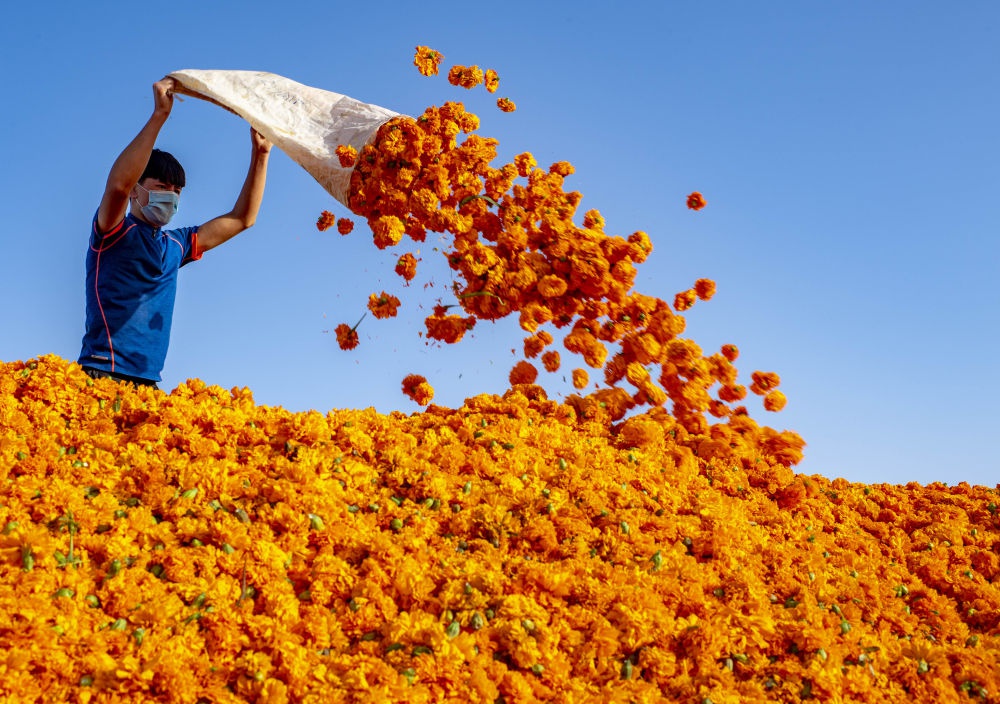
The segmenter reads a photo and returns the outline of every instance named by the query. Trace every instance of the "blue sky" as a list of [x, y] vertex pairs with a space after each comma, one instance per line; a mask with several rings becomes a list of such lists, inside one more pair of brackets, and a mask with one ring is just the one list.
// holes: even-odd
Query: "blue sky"
[[[767, 414], [753, 398], [750, 411], [759, 422], [800, 432], [808, 443], [800, 471], [865, 482], [960, 482], [995, 486], [1000, 290], [1000, 142], [997, 138], [1000, 6], [990, 0], [946, 4], [916, 0], [816, 2], [611, 3], [515, 0], [493, 6], [444, 3], [178, 2], [166, 5], [115, 3], [12, 6], [0, 28], [0, 58], [7, 80], [1, 119], [5, 162], [0, 178], [7, 221], [0, 260], [0, 361], [52, 353], [75, 360], [83, 330], [83, 268], [88, 229], [113, 160], [151, 114], [153, 81], [184, 68], [265, 70], [410, 115], [446, 100], [461, 100], [482, 118], [481, 134], [499, 138], [502, 159], [530, 150], [542, 165], [568, 159], [577, 169], [566, 185], [584, 194], [581, 210], [598, 208], [612, 233], [648, 232], [656, 248], [638, 276], [638, 290], [669, 300], [701, 276], [716, 280], [718, 295], [688, 313], [688, 335], [708, 351], [734, 342], [744, 380], [755, 369], [778, 371], [790, 403], [781, 414]], [[436, 402], [454, 407], [473, 394], [502, 392], [522, 336], [514, 320], [478, 325], [472, 338], [445, 349], [426, 346], [418, 336], [428, 307], [447, 294], [449, 273], [431, 238], [420, 247], [421, 274], [408, 290], [391, 270], [398, 251], [378, 252], [361, 226], [348, 238], [314, 229], [320, 210], [349, 214], [290, 159], [275, 152], [257, 226], [182, 271], [163, 389], [189, 378], [252, 389], [258, 402], [297, 410], [343, 408], [419, 411], [400, 391], [400, 379], [411, 371], [425, 375], [437, 390]], [[196, 225], [232, 207], [250, 160], [246, 123], [212, 105], [189, 99], [176, 104], [158, 144], [182, 160], [189, 176], [176, 223]], [[501, 114], [485, 90], [469, 92], [418, 74], [410, 62], [417, 44], [433, 46], [451, 63], [495, 67], [518, 112]], [[359, 349], [340, 352], [332, 329], [361, 317], [368, 294], [385, 289], [404, 299], [398, 320], [362, 322]], [[683, 202], [692, 190], [704, 192], [709, 207], [695, 214]], [[562, 388], [561, 373], [542, 379], [557, 394]]]

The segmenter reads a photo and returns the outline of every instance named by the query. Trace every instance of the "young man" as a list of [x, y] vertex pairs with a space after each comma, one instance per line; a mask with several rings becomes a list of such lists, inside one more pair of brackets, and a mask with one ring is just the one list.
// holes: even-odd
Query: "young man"
[[179, 268], [255, 224], [262, 198], [271, 143], [251, 127], [252, 157], [246, 180], [232, 210], [199, 226], [163, 230], [177, 209], [178, 199], [186, 183], [183, 169], [171, 154], [154, 149], [155, 141], [173, 106], [174, 79], [167, 77], [153, 84], [154, 111], [146, 124], [113, 164], [100, 205], [94, 218], [86, 262], [86, 329], [78, 362], [91, 377], [107, 377], [155, 387], [160, 378], [168, 346]]

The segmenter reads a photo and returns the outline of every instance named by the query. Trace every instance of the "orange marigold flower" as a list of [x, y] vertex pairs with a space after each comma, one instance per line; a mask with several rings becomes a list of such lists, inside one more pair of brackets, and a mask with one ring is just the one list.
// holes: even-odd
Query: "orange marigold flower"
[[505, 97], [497, 99], [497, 105], [500, 110], [504, 112], [512, 112], [516, 110], [516, 106], [514, 102], [509, 99]]
[[514, 161], [518, 174], [522, 177], [527, 177], [532, 169], [537, 166], [537, 162], [534, 157], [530, 152], [524, 152], [515, 157]]
[[509, 375], [509, 380], [511, 384], [531, 384], [535, 382], [538, 373], [536, 368], [529, 362], [522, 360], [515, 364]]
[[415, 278], [416, 272], [417, 258], [411, 253], [405, 253], [398, 259], [394, 271], [408, 282]]
[[705, 207], [706, 201], [701, 193], [696, 191], [688, 195], [687, 200], [687, 208], [697, 211]]
[[545, 352], [542, 356], [542, 362], [545, 369], [549, 372], [554, 372], [558, 370], [560, 366], [560, 355], [558, 351], [552, 350]]
[[552, 335], [548, 332], [544, 330], [525, 338], [523, 348], [525, 357], [532, 358], [536, 357], [546, 346], [552, 343], [553, 339]]
[[379, 294], [371, 294], [369, 297], [368, 308], [376, 318], [384, 319], [396, 316], [400, 301], [397, 297], [383, 291]]
[[442, 54], [426, 46], [417, 46], [414, 60], [414, 64], [423, 76], [437, 75], [439, 72], [439, 65], [444, 58]]
[[605, 226], [605, 220], [604, 218], [597, 209], [590, 209], [584, 215], [583, 224], [584, 228], [602, 230]]
[[770, 391], [778, 387], [780, 383], [780, 378], [778, 374], [773, 372], [768, 372], [754, 371], [751, 376], [753, 382], [749, 390], [758, 395], [764, 395]]
[[575, 389], [582, 389], [589, 383], [589, 375], [587, 371], [581, 368], [577, 368], [572, 370], [572, 382]]
[[434, 394], [434, 390], [425, 377], [415, 374], [410, 374], [403, 379], [402, 384], [402, 390], [405, 395], [419, 405], [423, 406], [428, 405], [433, 398]]
[[342, 235], [346, 235], [353, 231], [354, 225], [353, 220], [346, 218], [338, 218], [336, 225], [338, 232]]
[[359, 343], [359, 337], [356, 328], [351, 327], [345, 323], [341, 323], [336, 327], [335, 331], [339, 347], [343, 350], [347, 351], [356, 348]]
[[538, 281], [537, 288], [539, 295], [548, 298], [553, 298], [561, 296], [567, 291], [568, 286], [566, 280], [559, 276], [552, 274], [544, 277]]
[[739, 351], [736, 345], [732, 344], [726, 344], [722, 346], [721, 351], [722, 355], [729, 361], [732, 362], [736, 360], [739, 355]]
[[493, 69], [487, 69], [484, 76], [484, 84], [487, 91], [494, 94], [497, 90], [499, 85], [499, 74]]
[[449, 70], [448, 81], [453, 85], [469, 89], [473, 88], [483, 82], [484, 78], [483, 72], [477, 65], [469, 66], [455, 65]]
[[720, 387], [718, 394], [721, 400], [727, 402], [735, 402], [741, 400], [746, 397], [747, 391], [746, 387], [742, 385], [731, 384], [727, 384]]
[[333, 213], [324, 210], [319, 217], [316, 224], [317, 229], [322, 232], [327, 230], [335, 223], [336, 219], [335, 215]]
[[341, 144], [335, 150], [335, 152], [338, 157], [340, 165], [345, 168], [354, 166], [356, 162], [358, 154], [356, 149], [349, 145]]
[[679, 312], [686, 311], [692, 307], [696, 299], [696, 292], [692, 289], [690, 289], [676, 294], [674, 301], [674, 308]]
[[716, 283], [712, 280], [703, 278], [697, 280], [695, 283], [694, 290], [698, 298], [706, 301], [712, 298], [716, 291]]
[[396, 245], [400, 242], [405, 231], [405, 226], [401, 219], [393, 215], [385, 215], [377, 218], [370, 224], [373, 234], [373, 240], [376, 246], [380, 249], [384, 249], [390, 246]]
[[786, 396], [779, 390], [772, 390], [764, 398], [763, 403], [765, 410], [775, 412], [782, 410], [785, 406], [787, 402]]
[[446, 315], [444, 306], [437, 306], [433, 314], [425, 319], [425, 324], [428, 339], [438, 340], [450, 344], [460, 341], [466, 332], [475, 326], [477, 320], [474, 316], [464, 317], [456, 315]]
[[559, 161], [552, 164], [549, 168], [549, 173], [556, 174], [564, 177], [574, 173], [575, 169], [571, 163], [567, 161]]

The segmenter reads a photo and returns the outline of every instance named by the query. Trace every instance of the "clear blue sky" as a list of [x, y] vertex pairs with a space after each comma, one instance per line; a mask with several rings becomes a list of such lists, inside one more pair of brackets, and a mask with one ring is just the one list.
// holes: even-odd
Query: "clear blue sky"
[[[183, 68], [264, 70], [412, 115], [445, 100], [461, 100], [482, 118], [481, 134], [499, 138], [503, 157], [530, 150], [542, 165], [568, 159], [578, 169], [567, 185], [584, 193], [583, 209], [598, 208], [612, 233], [647, 230], [656, 248], [637, 279], [639, 291], [670, 300], [700, 277], [716, 279], [719, 294], [689, 311], [689, 336], [709, 351], [728, 341], [740, 347], [743, 378], [755, 369], [778, 371], [790, 403], [783, 413], [769, 414], [752, 398], [751, 412], [759, 422], [800, 432], [808, 443], [801, 471], [856, 481], [997, 484], [1000, 274], [999, 5], [994, 0], [861, 2], [650, 2], [510, 1], [496, 4], [179, 1], [168, 3], [15, 3], [0, 26], [0, 57], [6, 78], [2, 109], [4, 233], [0, 270], [0, 361], [51, 353], [76, 360], [83, 328], [83, 269], [88, 230], [112, 161], [150, 115], [154, 80]], [[295, 410], [343, 408], [418, 411], [398, 390], [405, 373], [422, 373], [436, 386], [438, 403], [454, 406], [478, 392], [501, 392], [522, 336], [514, 320], [479, 325], [472, 338], [447, 349], [428, 348], [417, 336], [427, 307], [446, 292], [449, 275], [430, 239], [421, 247], [422, 269], [395, 321], [365, 320], [358, 350], [340, 352], [332, 328], [358, 321], [370, 292], [400, 290], [393, 253], [376, 251], [364, 226], [348, 237], [315, 231], [320, 210], [347, 215], [298, 165], [276, 152], [257, 226], [182, 271], [163, 389], [194, 376], [224, 387], [249, 386], [258, 402]], [[176, 105], [158, 144], [181, 159], [189, 176], [176, 223], [197, 224], [231, 208], [250, 160], [248, 128], [236, 116], [190, 98]], [[468, 92], [420, 75], [410, 62], [418, 43], [437, 48], [452, 63], [495, 67], [518, 112], [501, 114], [483, 90]], [[697, 214], [684, 208], [686, 194], [703, 191], [709, 206]]]

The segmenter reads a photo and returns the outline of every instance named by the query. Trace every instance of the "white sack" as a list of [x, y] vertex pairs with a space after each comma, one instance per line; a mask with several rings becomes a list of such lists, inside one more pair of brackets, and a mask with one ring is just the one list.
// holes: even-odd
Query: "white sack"
[[243, 118], [307, 171], [337, 200], [346, 206], [352, 167], [342, 168], [334, 150], [340, 145], [350, 145], [359, 152], [382, 124], [399, 114], [383, 108], [358, 101], [343, 95], [307, 86], [275, 74], [263, 72], [224, 70], [182, 70], [170, 74], [180, 85], [177, 92], [217, 103]]

